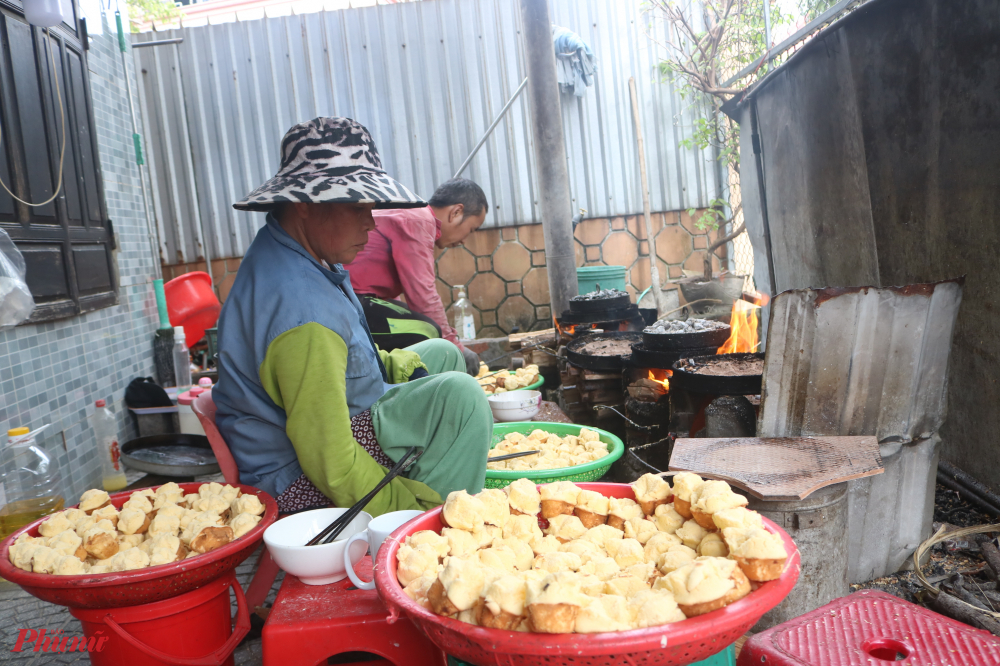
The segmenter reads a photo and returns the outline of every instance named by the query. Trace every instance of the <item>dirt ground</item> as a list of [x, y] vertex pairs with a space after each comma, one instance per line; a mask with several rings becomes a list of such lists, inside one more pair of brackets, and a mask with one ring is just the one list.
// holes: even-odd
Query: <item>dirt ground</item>
[[[929, 562], [923, 568], [924, 574], [933, 584], [953, 574], [977, 571], [986, 565], [974, 543], [945, 541], [936, 545], [932, 548]], [[934, 532], [943, 522], [958, 528], [1000, 523], [1000, 517], [983, 513], [959, 497], [958, 493], [937, 484], [935, 493]], [[913, 571], [901, 571], [887, 576], [851, 586], [852, 592], [864, 589], [878, 589], [915, 603], [922, 603], [925, 599], [924, 589]]]

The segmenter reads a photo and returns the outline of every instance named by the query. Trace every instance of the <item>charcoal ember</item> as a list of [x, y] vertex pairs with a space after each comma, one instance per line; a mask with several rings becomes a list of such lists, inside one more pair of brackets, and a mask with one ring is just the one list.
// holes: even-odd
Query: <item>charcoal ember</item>
[[702, 319], [672, 320], [662, 319], [645, 328], [643, 332], [650, 334], [679, 334], [705, 332], [724, 328], [726, 324], [710, 320]]
[[601, 300], [622, 297], [620, 296], [626, 296], [628, 293], [614, 288], [609, 289], [603, 289], [572, 297], [570, 300], [575, 302]]

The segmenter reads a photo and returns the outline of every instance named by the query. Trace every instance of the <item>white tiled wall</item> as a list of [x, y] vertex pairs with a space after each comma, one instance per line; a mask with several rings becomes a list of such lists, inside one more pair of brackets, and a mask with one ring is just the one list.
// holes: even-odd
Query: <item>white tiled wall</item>
[[[153, 293], [154, 259], [149, 243], [139, 175], [132, 147], [132, 127], [122, 65], [113, 23], [105, 26], [104, 34], [94, 38], [88, 56], [95, 119], [108, 209], [118, 240], [117, 262], [120, 288], [118, 305], [65, 320], [20, 327], [0, 333], [0, 424], [5, 439], [6, 429], [22, 425], [34, 428], [51, 423], [41, 442], [59, 461], [67, 500], [73, 502], [83, 490], [100, 485], [101, 476], [93, 435], [87, 417], [94, 412], [94, 400], [105, 399], [117, 414], [121, 439], [126, 441], [134, 436], [134, 423], [123, 402], [124, 390], [132, 377], [153, 375], [152, 338], [158, 321]], [[128, 53], [128, 73], [136, 90], [131, 57]]]

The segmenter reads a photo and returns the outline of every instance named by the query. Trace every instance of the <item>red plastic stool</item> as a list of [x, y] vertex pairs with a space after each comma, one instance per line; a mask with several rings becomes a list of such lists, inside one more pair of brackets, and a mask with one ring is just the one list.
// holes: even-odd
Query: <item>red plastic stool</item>
[[893, 664], [902, 666], [989, 666], [1000, 664], [1000, 640], [992, 635], [880, 591], [866, 590], [836, 600], [814, 611], [755, 635], [744, 644], [736, 666], [879, 666]]
[[[349, 579], [322, 586], [307, 586], [294, 576], [286, 575], [263, 630], [262, 638], [263, 666], [315, 666], [326, 663], [329, 657], [349, 652], [368, 652], [382, 657], [388, 661], [364, 662], [363, 666], [390, 664], [397, 666], [446, 666], [446, 655], [404, 617], [391, 625], [386, 623], [388, 612], [375, 590], [367, 591], [354, 588]], [[367, 556], [354, 567], [361, 579], [373, 579], [371, 558]]]

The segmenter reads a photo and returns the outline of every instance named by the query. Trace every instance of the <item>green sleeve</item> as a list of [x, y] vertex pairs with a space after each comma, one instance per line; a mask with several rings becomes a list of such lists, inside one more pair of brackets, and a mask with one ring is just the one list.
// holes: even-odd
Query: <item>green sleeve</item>
[[415, 369], [422, 368], [429, 371], [427, 366], [421, 360], [420, 356], [415, 352], [404, 349], [398, 349], [388, 352], [376, 348], [386, 370], [391, 384], [401, 384], [407, 382]]
[[[347, 346], [341, 337], [331, 330], [316, 323], [308, 323], [281, 334], [269, 346], [260, 369], [260, 377], [263, 387], [274, 402], [287, 413], [286, 432], [295, 449], [298, 460], [307, 478], [339, 507], [349, 507], [374, 488], [387, 472], [355, 440], [352, 433], [346, 395]], [[398, 476], [372, 500], [364, 511], [374, 516], [395, 510], [431, 508], [441, 503], [441, 497], [426, 485]]]

